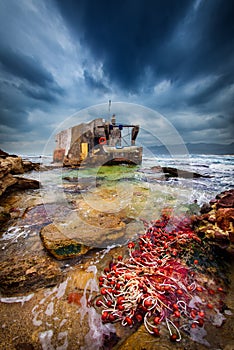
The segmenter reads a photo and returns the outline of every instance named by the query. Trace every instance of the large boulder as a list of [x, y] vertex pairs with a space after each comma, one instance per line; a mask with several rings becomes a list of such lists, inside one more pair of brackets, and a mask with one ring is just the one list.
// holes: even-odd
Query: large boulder
[[22, 174], [24, 173], [23, 162], [21, 157], [8, 157], [4, 160], [9, 163], [10, 163], [11, 170], [10, 168], [11, 175], [12, 174]]
[[6, 189], [17, 183], [17, 179], [11, 174], [6, 174], [5, 176], [1, 176], [1, 173], [0, 176], [0, 197], [6, 190]]
[[39, 182], [35, 180], [24, 179], [22, 178], [13, 176], [17, 174], [22, 174], [27, 171], [35, 170], [39, 170], [39, 166], [36, 162], [35, 164], [29, 161], [25, 161], [20, 157], [7, 155], [4, 151], [2, 154], [2, 157], [0, 152], [0, 197], [9, 187], [13, 190], [18, 190], [31, 189], [39, 188]]

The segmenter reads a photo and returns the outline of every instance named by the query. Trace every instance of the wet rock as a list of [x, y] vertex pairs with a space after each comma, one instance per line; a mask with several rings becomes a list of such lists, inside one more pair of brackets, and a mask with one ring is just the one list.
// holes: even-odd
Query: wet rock
[[11, 173], [11, 170], [12, 166], [11, 162], [5, 159], [1, 159], [0, 157], [0, 195], [2, 195], [6, 190], [9, 187], [16, 183], [17, 181], [13, 176]]
[[[65, 236], [85, 244], [89, 246], [102, 248], [106, 247], [114, 242], [118, 244], [122, 237], [126, 235], [127, 217], [123, 212], [119, 211], [112, 213], [111, 211], [115, 204], [118, 205], [116, 201], [110, 199], [111, 195], [103, 201], [101, 196], [106, 196], [106, 192], [104, 190], [97, 198], [97, 202], [95, 196], [91, 203], [87, 200], [79, 200], [74, 203], [74, 210], [70, 212], [66, 219], [66, 226], [59, 222], [56, 222], [58, 228]], [[128, 225], [131, 225], [131, 221]]]
[[78, 177], [74, 177], [66, 176], [62, 178], [64, 179], [63, 180], [70, 182], [72, 182], [75, 183], [73, 182], [78, 183]]
[[[40, 228], [51, 223], [51, 220], [49, 216], [47, 211], [47, 207], [46, 208], [44, 204], [40, 204], [32, 207], [27, 208], [24, 212], [22, 216], [22, 221], [23, 225], [28, 225], [32, 227], [36, 227]], [[55, 209], [56, 209], [56, 206], [48, 205], [47, 206], [49, 207], [48, 209], [51, 209], [51, 207]]]
[[0, 207], [0, 224], [2, 224], [9, 220], [11, 217], [11, 215], [4, 209], [6, 208]]
[[34, 346], [32, 344], [28, 343], [18, 343], [15, 348], [17, 350], [34, 350]]
[[92, 248], [85, 245], [74, 240], [70, 239], [63, 235], [56, 225], [50, 224], [41, 229], [40, 234], [41, 239], [43, 244], [47, 251], [57, 259], [62, 260], [77, 257], [83, 255], [88, 252]]
[[217, 202], [216, 207], [219, 208], [233, 208], [234, 206], [234, 190], [228, 190], [230, 191], [226, 191], [215, 197], [218, 199]]
[[11, 186], [11, 190], [21, 190], [34, 189], [38, 189], [40, 186], [40, 182], [38, 180], [23, 178], [19, 177], [15, 177], [15, 178], [17, 182], [15, 183]]
[[10, 157], [10, 156], [5, 159], [0, 159], [1, 161], [1, 166], [6, 167], [9, 169], [11, 174], [23, 174], [24, 172], [22, 158], [20, 157]]
[[22, 160], [22, 164], [23, 166], [24, 172], [28, 172], [33, 170], [37, 171], [41, 170], [40, 164], [38, 163], [34, 163], [28, 160]]
[[0, 157], [3, 158], [7, 158], [5, 157], [9, 156], [9, 154], [1, 149], [0, 150]]
[[64, 177], [63, 178], [63, 187], [65, 192], [77, 193], [81, 193], [85, 191], [92, 189], [90, 188], [95, 188], [99, 186], [98, 181], [101, 179], [95, 178], [95, 182], [94, 179], [91, 177], [84, 178], [72, 177], [66, 176]]
[[210, 239], [217, 244], [222, 248], [226, 249], [231, 252], [234, 252], [234, 228], [233, 230], [234, 222], [234, 190], [229, 190], [231, 191], [226, 191], [218, 195], [215, 200], [210, 201], [210, 203], [206, 205], [205, 210], [201, 210], [202, 214], [193, 217], [193, 221], [196, 232], [199, 234], [205, 235], [205, 237]]
[[201, 208], [200, 210], [201, 214], [209, 213], [210, 212], [212, 208], [210, 204], [206, 203], [204, 203]]
[[234, 221], [234, 208], [219, 208], [216, 212], [216, 221], [219, 228], [220, 228], [224, 231], [228, 231], [233, 232], [233, 228], [232, 224]]
[[11, 295], [28, 292], [29, 290], [32, 291], [42, 287], [47, 287], [55, 285], [62, 280], [62, 274], [61, 270], [56, 263], [52, 261], [47, 257], [37, 256], [32, 257], [23, 257], [25, 258], [13, 257], [5, 262], [0, 263], [0, 290], [3, 294], [7, 295]]
[[165, 177], [167, 178], [174, 177], [191, 178], [210, 177], [207, 175], [202, 175], [198, 173], [192, 172], [171, 167], [167, 167], [153, 166], [155, 167], [151, 167], [151, 171], [156, 172], [163, 172]]
[[12, 176], [14, 175], [8, 174], [7, 175], [1, 178], [0, 181], [0, 196], [9, 188], [13, 185], [17, 183], [17, 179]]
[[[12, 175], [22, 174], [26, 171], [33, 170], [39, 170], [38, 165], [28, 161], [23, 161], [21, 157], [4, 155], [3, 154], [2, 158], [0, 154], [0, 196], [9, 188], [12, 190], [18, 189], [39, 188], [39, 182], [35, 180], [23, 179], [15, 177]], [[11, 186], [16, 186], [15, 188]]]

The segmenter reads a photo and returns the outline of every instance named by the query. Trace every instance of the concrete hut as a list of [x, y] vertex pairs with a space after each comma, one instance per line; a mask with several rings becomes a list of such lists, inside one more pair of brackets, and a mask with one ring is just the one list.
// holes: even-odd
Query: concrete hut
[[[139, 125], [133, 125], [117, 124], [116, 121], [115, 115], [113, 115], [110, 122], [100, 118], [95, 119], [88, 123], [83, 123], [72, 127], [62, 131], [56, 135], [56, 147], [53, 156], [53, 162], [62, 164], [64, 166], [70, 166], [74, 167], [81, 166], [96, 166], [106, 164], [110, 165], [119, 163], [134, 164], [141, 164], [142, 160], [142, 147], [136, 146], [135, 142], [139, 131]], [[127, 135], [123, 135], [125, 129], [127, 131]]]

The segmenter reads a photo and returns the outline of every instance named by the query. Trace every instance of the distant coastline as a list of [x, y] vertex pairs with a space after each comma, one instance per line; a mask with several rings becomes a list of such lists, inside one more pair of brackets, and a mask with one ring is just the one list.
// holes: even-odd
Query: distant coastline
[[[225, 144], [204, 143], [189, 143], [185, 144], [186, 147], [189, 153], [193, 154], [220, 155], [234, 155], [234, 141], [233, 143], [225, 145]], [[169, 154], [169, 152], [165, 145], [158, 146], [154, 145], [156, 146], [147, 147], [154, 153], [161, 154]], [[179, 150], [181, 149], [181, 145], [172, 145], [174, 146], [170, 146], [175, 152], [175, 154], [177, 149]], [[180, 153], [182, 152], [177, 152]]]

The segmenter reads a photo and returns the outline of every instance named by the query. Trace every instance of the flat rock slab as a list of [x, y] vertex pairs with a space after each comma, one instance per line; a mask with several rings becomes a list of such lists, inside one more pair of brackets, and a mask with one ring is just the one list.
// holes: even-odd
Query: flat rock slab
[[41, 239], [44, 246], [49, 253], [57, 259], [61, 260], [78, 257], [78, 256], [83, 255], [87, 252], [92, 248], [85, 245], [76, 241], [77, 240], [70, 239], [64, 235], [62, 233], [55, 224], [50, 224], [41, 229], [40, 234]]

